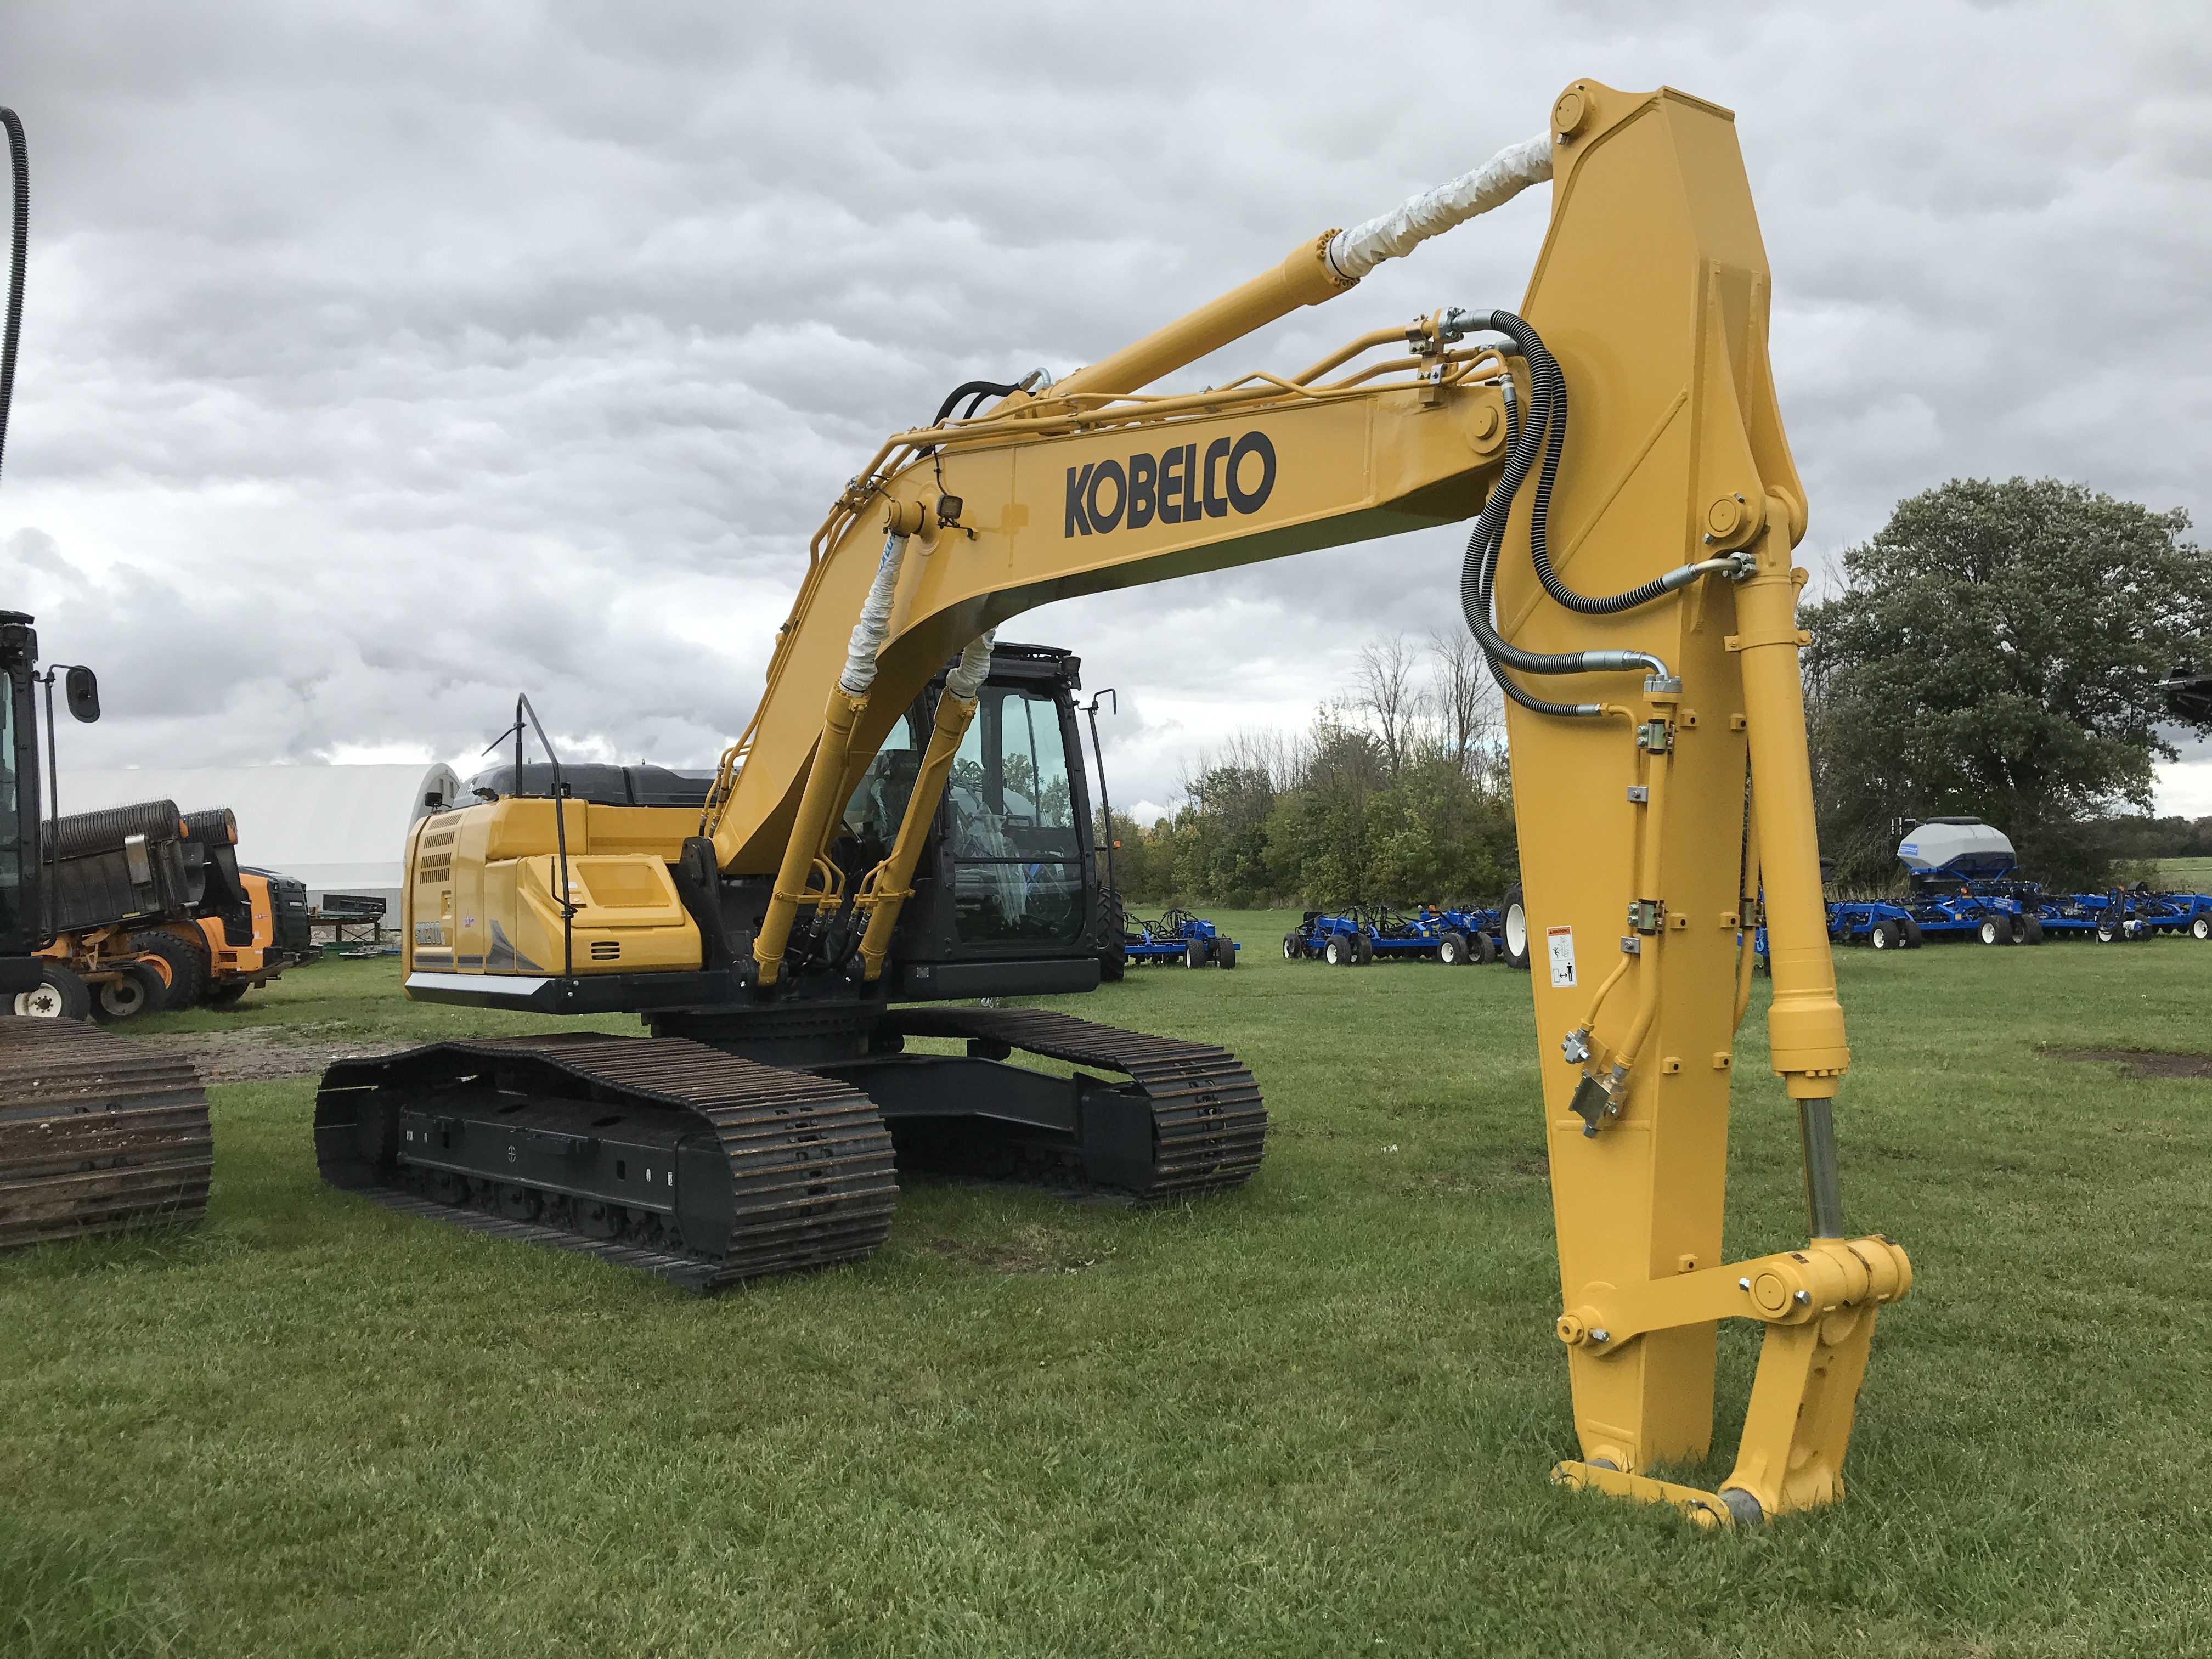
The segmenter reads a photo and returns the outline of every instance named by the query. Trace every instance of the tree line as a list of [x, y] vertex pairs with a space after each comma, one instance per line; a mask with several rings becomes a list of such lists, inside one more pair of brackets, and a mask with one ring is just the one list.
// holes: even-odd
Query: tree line
[[[2212, 556], [2185, 538], [2190, 520], [2054, 479], [1955, 480], [1902, 501], [1869, 542], [1844, 550], [1831, 592], [1799, 613], [1812, 638], [1803, 671], [1820, 846], [1842, 893], [1894, 891], [1905, 879], [1894, 850], [1906, 821], [1974, 816], [2007, 833], [2029, 874], [2057, 890], [2095, 890], [2113, 876], [2115, 861], [2212, 854], [2212, 819], [2150, 818], [2157, 762], [2177, 758], [2176, 732], [2210, 730], [2168, 712], [2159, 684], [2173, 664], [2212, 661]], [[1245, 732], [1186, 769], [1180, 806], [1147, 827], [1117, 813], [1112, 826], [1121, 888], [1133, 903], [1243, 906], [1493, 902], [1518, 870], [1499, 699], [1474, 641], [1456, 629], [1418, 646], [1395, 635], [1364, 651], [1355, 682], [1321, 705], [1307, 731]]]
[[1498, 696], [1474, 642], [1462, 631], [1433, 635], [1422, 647], [1395, 635], [1363, 650], [1355, 683], [1320, 705], [1305, 732], [1248, 731], [1186, 767], [1179, 808], [1146, 827], [1117, 811], [1111, 826], [1118, 883], [1132, 904], [1332, 908], [1356, 903], [1403, 907], [1425, 902], [1494, 902], [1517, 869]]

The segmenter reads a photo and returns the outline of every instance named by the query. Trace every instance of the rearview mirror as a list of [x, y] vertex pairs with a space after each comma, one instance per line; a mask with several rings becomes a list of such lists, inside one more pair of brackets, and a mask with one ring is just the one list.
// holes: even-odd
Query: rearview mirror
[[64, 680], [66, 702], [70, 714], [80, 722], [90, 723], [99, 720], [100, 711], [96, 676], [90, 667], [77, 665], [68, 669]]

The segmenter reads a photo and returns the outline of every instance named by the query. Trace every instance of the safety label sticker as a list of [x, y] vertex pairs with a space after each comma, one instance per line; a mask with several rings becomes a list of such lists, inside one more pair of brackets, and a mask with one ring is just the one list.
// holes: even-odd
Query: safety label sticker
[[1553, 988], [1571, 988], [1577, 984], [1572, 931], [1571, 927], [1563, 926], [1547, 928], [1547, 938], [1551, 984]]

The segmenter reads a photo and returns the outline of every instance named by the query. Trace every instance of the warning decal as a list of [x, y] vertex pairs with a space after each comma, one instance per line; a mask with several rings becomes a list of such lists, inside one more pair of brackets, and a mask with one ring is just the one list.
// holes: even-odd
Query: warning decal
[[1547, 928], [1547, 939], [1551, 984], [1553, 988], [1570, 988], [1577, 984], [1572, 931], [1571, 927], [1561, 926]]

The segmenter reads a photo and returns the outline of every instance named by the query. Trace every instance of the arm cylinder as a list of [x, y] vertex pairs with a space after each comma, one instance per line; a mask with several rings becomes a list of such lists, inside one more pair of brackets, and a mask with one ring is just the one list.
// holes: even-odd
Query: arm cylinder
[[1355, 286], [1354, 280], [1339, 276], [1328, 264], [1327, 250], [1334, 230], [1295, 247], [1278, 265], [1139, 340], [1055, 383], [1054, 393], [1119, 393], [1134, 391], [1304, 306], [1321, 303]]

